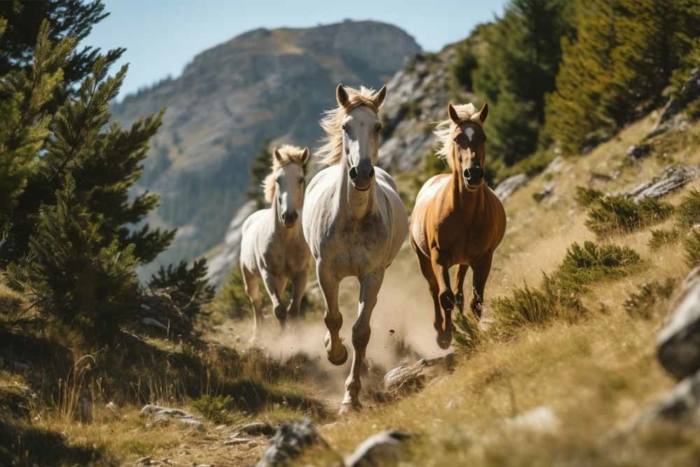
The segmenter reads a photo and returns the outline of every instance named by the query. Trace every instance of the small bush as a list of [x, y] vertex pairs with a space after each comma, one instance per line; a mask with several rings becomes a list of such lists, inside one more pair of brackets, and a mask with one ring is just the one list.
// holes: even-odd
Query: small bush
[[526, 284], [521, 288], [516, 288], [511, 297], [500, 297], [494, 300], [494, 309], [502, 327], [512, 328], [532, 324], [544, 324], [562, 318], [572, 321], [582, 316], [586, 311], [578, 296], [558, 280], [545, 274], [540, 288], [531, 288]]
[[624, 307], [629, 316], [636, 318], [649, 319], [654, 315], [655, 305], [661, 300], [669, 298], [673, 292], [675, 287], [675, 279], [668, 278], [662, 283], [656, 280], [642, 285], [637, 293], [633, 293], [624, 303]]
[[220, 424], [229, 424], [236, 421], [239, 418], [234, 415], [235, 406], [233, 398], [228, 395], [224, 396], [220, 395], [214, 396], [208, 395], [204, 395], [197, 399], [192, 401], [191, 404], [194, 409], [198, 411], [201, 415], [215, 423]]
[[582, 207], [588, 207], [592, 204], [597, 200], [602, 198], [605, 196], [603, 192], [594, 189], [578, 186], [576, 188], [576, 192], [574, 198], [578, 205]]
[[180, 310], [190, 317], [194, 317], [201, 312], [203, 306], [212, 300], [214, 296], [214, 288], [206, 278], [208, 268], [205, 258], [193, 262], [191, 269], [187, 267], [187, 263], [183, 260], [175, 267], [169, 265], [166, 270], [162, 265], [156, 274], [152, 276], [149, 287], [154, 290], [166, 291]]
[[631, 248], [614, 245], [598, 245], [593, 242], [587, 241], [582, 246], [577, 243], [571, 245], [559, 269], [559, 278], [567, 283], [571, 283], [573, 289], [578, 285], [584, 285], [608, 279], [623, 277], [627, 274], [629, 267], [640, 263], [641, 259], [637, 252]]
[[680, 230], [685, 230], [689, 229], [700, 222], [700, 192], [692, 188], [684, 197], [679, 205], [676, 209], [676, 224]]
[[454, 338], [457, 345], [468, 351], [472, 351], [478, 346], [481, 341], [481, 332], [478, 325], [478, 321], [475, 315], [471, 311], [467, 310], [464, 314], [460, 313], [456, 313], [454, 316], [454, 321], [457, 326], [454, 334]]
[[681, 235], [679, 230], [675, 229], [651, 229], [651, 237], [648, 243], [648, 247], [653, 251], [660, 249], [664, 245], [677, 243], [681, 239]]
[[648, 198], [638, 203], [622, 196], [612, 196], [598, 199], [592, 204], [585, 224], [590, 230], [599, 235], [621, 232], [631, 232], [648, 225], [660, 222], [667, 218], [673, 211], [673, 206], [666, 202]]
[[685, 251], [686, 261], [687, 265], [692, 268], [700, 265], [700, 231], [694, 230], [689, 233], [687, 237], [683, 241], [683, 246]]

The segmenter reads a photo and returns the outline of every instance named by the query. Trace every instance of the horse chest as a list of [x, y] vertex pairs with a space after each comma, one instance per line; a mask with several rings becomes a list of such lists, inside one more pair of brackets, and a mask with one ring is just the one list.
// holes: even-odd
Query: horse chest
[[360, 275], [365, 272], [373, 270], [382, 265], [385, 250], [389, 240], [389, 230], [378, 218], [372, 217], [353, 223], [348, 223], [343, 226], [337, 225], [333, 239], [326, 244], [325, 250], [332, 255], [332, 262], [336, 271], [342, 271], [342, 275]]

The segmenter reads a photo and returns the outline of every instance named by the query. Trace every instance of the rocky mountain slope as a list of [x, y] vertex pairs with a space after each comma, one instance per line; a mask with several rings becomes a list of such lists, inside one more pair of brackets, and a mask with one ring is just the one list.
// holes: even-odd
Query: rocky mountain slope
[[113, 107], [113, 116], [127, 126], [140, 116], [168, 107], [162, 128], [155, 138], [139, 188], [162, 193], [162, 205], [150, 222], [161, 226], [180, 228], [175, 243], [161, 261], [166, 262], [193, 258], [206, 252], [223, 238], [229, 221], [244, 202], [244, 192], [248, 187], [250, 162], [265, 139], [314, 146], [321, 133], [317, 121], [322, 111], [334, 105], [334, 87], [340, 82], [349, 85], [381, 86], [403, 65], [406, 58], [421, 50], [414, 39], [399, 28], [384, 23], [347, 21], [342, 23], [303, 29], [256, 29], [197, 55], [178, 78], [165, 80], [128, 98]]

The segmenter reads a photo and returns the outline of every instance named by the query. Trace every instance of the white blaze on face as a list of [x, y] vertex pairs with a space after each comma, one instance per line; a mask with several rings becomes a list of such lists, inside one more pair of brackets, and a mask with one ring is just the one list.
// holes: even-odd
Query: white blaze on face
[[373, 166], [376, 165], [378, 157], [378, 137], [381, 126], [378, 116], [372, 110], [366, 106], [361, 106], [354, 109], [347, 115], [343, 121], [343, 144], [346, 157], [351, 167], [359, 165], [362, 159], [369, 158]]
[[302, 167], [296, 164], [289, 164], [278, 169], [276, 176], [276, 190], [275, 201], [278, 207], [278, 215], [282, 221], [284, 215], [293, 215], [295, 212], [300, 218], [303, 205], [304, 187], [304, 172]]

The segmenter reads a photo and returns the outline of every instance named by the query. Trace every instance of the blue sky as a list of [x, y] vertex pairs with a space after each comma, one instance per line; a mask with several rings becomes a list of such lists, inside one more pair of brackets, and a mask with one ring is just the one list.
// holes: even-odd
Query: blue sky
[[106, 49], [118, 47], [128, 48], [121, 62], [130, 62], [130, 69], [121, 93], [122, 97], [169, 75], [176, 77], [196, 54], [246, 31], [260, 27], [306, 27], [337, 22], [347, 19], [359, 20], [372, 19], [397, 25], [412, 35], [425, 51], [437, 51], [447, 44], [465, 37], [476, 24], [487, 21], [502, 13], [506, 0], [464, 0], [456, 2], [414, 1], [330, 0], [325, 2], [308, 0], [290, 1], [250, 0], [245, 2], [228, 0], [103, 0], [111, 15], [95, 27], [84, 43]]

